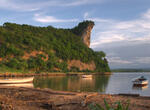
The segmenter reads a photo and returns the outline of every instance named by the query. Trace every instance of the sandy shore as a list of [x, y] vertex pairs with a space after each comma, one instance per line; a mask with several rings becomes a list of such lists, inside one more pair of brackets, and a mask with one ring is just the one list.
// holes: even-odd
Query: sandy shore
[[130, 107], [129, 105], [130, 110], [150, 110], [150, 97], [132, 96], [114, 95], [110, 95], [95, 93], [84, 93], [70, 92], [56, 91], [49, 89], [37, 89], [33, 88], [17, 87], [0, 87], [0, 102], [2, 109], [3, 110], [89, 110], [88, 105], [94, 102], [104, 106], [104, 99], [106, 99], [110, 105], [117, 101], [121, 101], [122, 103], [126, 103], [126, 100], [130, 100]]

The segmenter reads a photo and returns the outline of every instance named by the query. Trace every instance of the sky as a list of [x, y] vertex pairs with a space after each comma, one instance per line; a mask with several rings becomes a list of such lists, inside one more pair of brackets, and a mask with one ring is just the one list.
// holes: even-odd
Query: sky
[[4, 25], [2, 23], [9, 22], [21, 24], [26, 24], [38, 26], [46, 26], [51, 25], [58, 28], [71, 28], [75, 26], [80, 22], [84, 20], [91, 20], [95, 22], [95, 25], [92, 32], [91, 37], [91, 44], [90, 48], [96, 51], [103, 51], [106, 53], [109, 64], [111, 68], [150, 68], [150, 0], [0, 0], [0, 25]]

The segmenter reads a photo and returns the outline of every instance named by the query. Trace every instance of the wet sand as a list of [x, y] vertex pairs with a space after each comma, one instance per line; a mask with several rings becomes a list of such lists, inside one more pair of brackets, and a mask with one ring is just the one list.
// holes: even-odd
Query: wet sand
[[129, 109], [132, 110], [150, 110], [150, 97], [143, 97], [134, 95], [134, 96], [114, 95], [110, 95], [106, 94], [83, 92], [85, 93], [73, 92], [56, 91], [49, 89], [42, 89], [36, 88], [38, 89], [33, 88], [21, 87], [0, 87], [0, 104], [2, 108], [2, 110], [89, 110], [88, 105], [92, 103], [96, 103], [102, 105], [100, 106], [104, 106], [104, 100], [105, 98], [110, 105], [117, 101], [121, 101], [124, 105], [127, 102], [125, 101], [130, 100], [130, 104]]

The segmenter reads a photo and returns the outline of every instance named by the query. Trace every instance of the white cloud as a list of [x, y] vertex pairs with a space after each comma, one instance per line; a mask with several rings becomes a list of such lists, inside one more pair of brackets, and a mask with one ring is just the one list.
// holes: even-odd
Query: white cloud
[[149, 55], [150, 55], [149, 49], [150, 45], [150, 10], [149, 10], [144, 13], [138, 18], [131, 20], [125, 21], [121, 21], [113, 19], [93, 18], [88, 17], [87, 19], [92, 20], [94, 20], [96, 24], [92, 33], [91, 41], [91, 45], [90, 47], [98, 51], [99, 50], [106, 52], [108, 61], [110, 65], [110, 67], [117, 68], [122, 68], [126, 67], [130, 68], [139, 67], [148, 67], [149, 64], [150, 66], [150, 59]]
[[150, 8], [146, 13], [142, 14], [143, 18], [150, 19]]
[[112, 34], [114, 33], [108, 34], [111, 32], [104, 32], [100, 35], [103, 35], [103, 37], [100, 37], [91, 44], [91, 47], [97, 47], [97, 45], [102, 45], [108, 43], [116, 42], [123, 41], [125, 40], [124, 36], [122, 34], [118, 35], [120, 34], [114, 34], [116, 33]]
[[92, 35], [91, 48], [96, 48], [103, 47], [109, 45], [114, 45], [117, 43], [119, 44], [116, 46], [133, 45], [144, 43], [149, 43], [150, 41], [150, 10], [143, 14], [142, 14], [140, 18], [133, 20], [125, 21], [121, 21], [109, 19], [95, 18], [89, 18], [87, 19], [92, 20], [96, 22], [95, 24], [94, 31]]
[[0, 8], [6, 9], [8, 10], [23, 11], [35, 11], [45, 8], [49, 8], [55, 6], [55, 7], [58, 6], [56, 7], [76, 6], [84, 5], [89, 4], [101, 3], [104, 0], [91, 0], [93, 1], [89, 0], [51, 0], [41, 1], [43, 0], [39, 1], [29, 1], [31, 2], [23, 0], [22, 1], [20, 0], [0, 0]]
[[34, 20], [42, 23], [48, 23], [61, 22], [75, 22], [79, 20], [77, 19], [58, 19], [52, 16], [46, 16], [39, 14], [35, 14], [34, 16]]
[[105, 0], [77, 0], [63, 4], [66, 6], [75, 6], [87, 4], [91, 4], [100, 3], [104, 1]]
[[39, 8], [35, 6], [31, 5], [33, 4], [19, 3], [19, 1], [11, 0], [0, 0], [0, 8], [10, 10], [23, 11], [35, 11], [39, 10]]
[[111, 63], [112, 63], [115, 64], [113, 63], [118, 64], [132, 64], [132, 62], [127, 60], [123, 60], [119, 57], [110, 57], [109, 59], [108, 57], [108, 62]]
[[83, 17], [85, 18], [83, 19], [87, 19], [89, 15], [89, 13], [87, 12], [85, 12]]
[[135, 62], [145, 64], [150, 64], [150, 57], [136, 57], [135, 60]]

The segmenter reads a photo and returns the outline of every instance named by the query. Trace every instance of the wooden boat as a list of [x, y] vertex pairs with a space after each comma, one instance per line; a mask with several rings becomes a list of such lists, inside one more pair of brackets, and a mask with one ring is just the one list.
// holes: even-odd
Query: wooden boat
[[5, 79], [0, 79], [0, 84], [12, 84], [25, 83], [32, 82], [34, 78], [35, 77], [30, 77], [26, 78], [19, 78]]
[[92, 78], [92, 75], [82, 75], [82, 78]]
[[26, 87], [33, 88], [33, 86], [34, 88], [33, 83], [18, 83], [14, 84], [0, 84], [1, 87]]
[[144, 76], [140, 76], [142, 77], [137, 78], [132, 81], [134, 86], [144, 86], [148, 85], [148, 78], [147, 80]]

